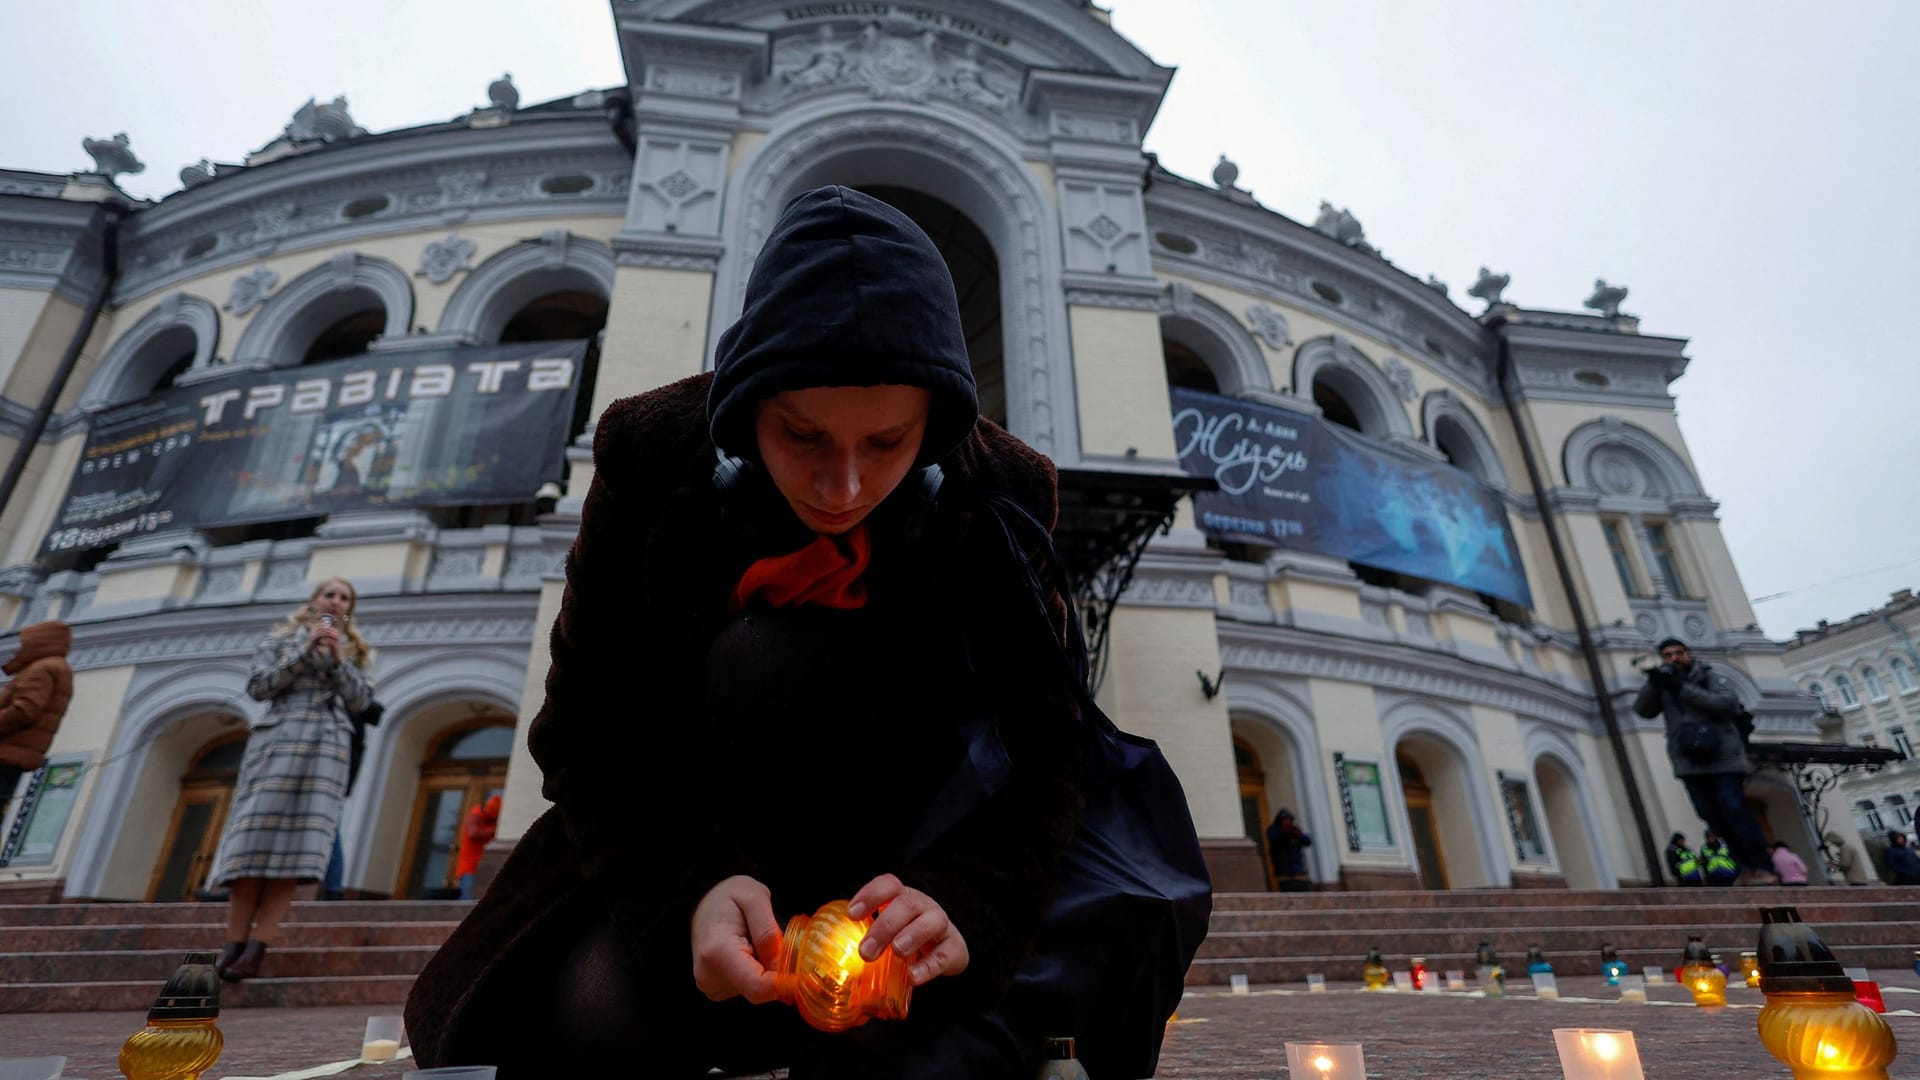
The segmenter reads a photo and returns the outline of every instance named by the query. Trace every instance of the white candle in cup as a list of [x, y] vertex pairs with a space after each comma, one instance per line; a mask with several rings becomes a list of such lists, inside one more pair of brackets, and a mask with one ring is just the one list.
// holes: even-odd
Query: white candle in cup
[[1394, 990], [1401, 992], [1412, 992], [1413, 988], [1412, 975], [1411, 971], [1394, 971], [1392, 975]]
[[401, 1047], [403, 1038], [403, 1018], [398, 1016], [378, 1016], [368, 1018], [360, 1056], [361, 1060], [369, 1062], [389, 1061], [395, 1059]]
[[361, 1060], [369, 1062], [379, 1062], [392, 1060], [397, 1056], [399, 1049], [399, 1041], [391, 1039], [375, 1039], [364, 1042], [361, 1053]]
[[1360, 1044], [1289, 1043], [1284, 1044], [1288, 1060], [1289, 1073], [1293, 1080], [1365, 1080], [1366, 1075], [1362, 1050]]
[[1309, 974], [1307, 977], [1307, 988], [1310, 993], [1322, 993], [1326, 992], [1326, 980], [1324, 974]]
[[1557, 977], [1551, 973], [1536, 973], [1531, 976], [1536, 993], [1536, 997], [1543, 1000], [1558, 1000]]
[[1665, 981], [1663, 970], [1657, 965], [1644, 967], [1644, 977], [1646, 985], [1660, 985]]
[[1446, 989], [1450, 991], [1466, 991], [1465, 974], [1463, 970], [1449, 970], [1445, 972]]
[[1247, 975], [1237, 973], [1230, 976], [1231, 992], [1236, 995], [1245, 995], [1249, 993], [1249, 979]]
[[1648, 1000], [1643, 976], [1622, 976], [1619, 1002], [1633, 1004], [1645, 1004]]
[[1644, 1080], [1633, 1033], [1626, 1030], [1554, 1029], [1556, 1048], [1566, 1080]]

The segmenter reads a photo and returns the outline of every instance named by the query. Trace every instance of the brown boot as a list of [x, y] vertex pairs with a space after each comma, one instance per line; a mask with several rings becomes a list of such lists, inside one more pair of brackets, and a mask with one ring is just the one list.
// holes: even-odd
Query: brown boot
[[214, 965], [216, 973], [224, 974], [225, 970], [237, 960], [243, 951], [246, 943], [242, 941], [230, 941], [225, 943]]
[[239, 982], [248, 978], [256, 977], [259, 973], [262, 960], [267, 950], [267, 944], [256, 940], [249, 940], [238, 957], [221, 972], [221, 979], [230, 982]]

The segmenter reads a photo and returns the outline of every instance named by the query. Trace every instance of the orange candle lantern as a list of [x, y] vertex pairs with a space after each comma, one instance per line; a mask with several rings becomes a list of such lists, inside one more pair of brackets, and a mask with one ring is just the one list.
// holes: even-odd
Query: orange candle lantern
[[1712, 955], [1700, 937], [1689, 936], [1680, 973], [1680, 979], [1693, 995], [1696, 1005], [1702, 1007], [1717, 1007], [1726, 1005], [1726, 974], [1713, 964]]
[[1764, 909], [1759, 945], [1761, 988], [1767, 1002], [1757, 1019], [1759, 1037], [1770, 1054], [1789, 1066], [1796, 1080], [1889, 1080], [1887, 1068], [1897, 1056], [1896, 1038], [1886, 1021], [1856, 1000], [1852, 982], [1820, 938], [1801, 921], [1795, 907]]
[[906, 1018], [913, 987], [908, 962], [890, 947], [871, 963], [862, 959], [858, 950], [873, 922], [872, 918], [854, 919], [848, 914], [848, 901], [836, 900], [821, 907], [813, 916], [796, 915], [787, 924], [775, 973], [776, 993], [780, 1001], [796, 1006], [804, 1021], [825, 1032], [841, 1032], [875, 1019], [889, 1020]]

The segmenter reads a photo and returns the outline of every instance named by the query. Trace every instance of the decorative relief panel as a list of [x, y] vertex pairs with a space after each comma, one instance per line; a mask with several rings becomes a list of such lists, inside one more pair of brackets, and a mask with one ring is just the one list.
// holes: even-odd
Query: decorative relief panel
[[226, 310], [236, 316], [245, 316], [263, 303], [279, 283], [279, 275], [268, 267], [258, 266], [232, 283], [228, 300], [223, 305]]
[[1288, 321], [1283, 314], [1264, 304], [1258, 304], [1248, 308], [1247, 315], [1253, 331], [1268, 347], [1276, 351], [1282, 350], [1294, 343]]
[[637, 166], [626, 228], [637, 231], [678, 233], [683, 235], [716, 236], [719, 230], [720, 202], [730, 147], [721, 139], [694, 139], [646, 134], [635, 157]]
[[1062, 220], [1066, 233], [1067, 270], [1100, 274], [1120, 274], [1139, 277], [1151, 276], [1151, 267], [1145, 241], [1144, 214], [1138, 187], [1069, 180], [1061, 182]]
[[1137, 146], [1140, 141], [1136, 125], [1131, 118], [1080, 112], [1054, 111], [1050, 119], [1050, 132], [1054, 137]]
[[431, 284], [444, 284], [457, 273], [471, 268], [472, 259], [478, 248], [473, 240], [453, 234], [444, 239], [429, 242], [423, 249], [419, 266], [415, 272], [416, 276], [426, 277]]
[[875, 21], [857, 30], [824, 24], [813, 32], [787, 35], [775, 44], [772, 82], [786, 97], [839, 88], [862, 88], [875, 99], [923, 102], [936, 97], [963, 103], [994, 113], [1006, 114], [1019, 95], [1020, 71], [974, 41], [960, 39], [930, 28], [918, 29], [911, 23]]
[[742, 88], [741, 77], [734, 72], [674, 64], [653, 64], [648, 66], [646, 87], [649, 91], [681, 97], [733, 101], [740, 100]]

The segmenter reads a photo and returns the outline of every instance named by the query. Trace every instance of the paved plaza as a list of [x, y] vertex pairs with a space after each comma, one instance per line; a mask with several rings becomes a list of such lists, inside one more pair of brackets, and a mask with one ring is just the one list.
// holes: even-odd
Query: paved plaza
[[[1339, 987], [1324, 996], [1278, 987], [1255, 987], [1244, 997], [1215, 986], [1191, 990], [1169, 1030], [1159, 1080], [1264, 1080], [1287, 1077], [1284, 1043], [1289, 1040], [1361, 1041], [1370, 1076], [1393, 1080], [1478, 1080], [1488, 1077], [1559, 1078], [1551, 1031], [1556, 1027], [1615, 1027], [1634, 1031], [1648, 1080], [1673, 1080], [1736, 1069], [1753, 1078], [1785, 1077], [1788, 1071], [1768, 1056], [1754, 1037], [1759, 992], [1731, 987], [1729, 1009], [1701, 1010], [1684, 1005], [1685, 993], [1673, 984], [1649, 988], [1654, 1004], [1635, 1006], [1578, 1000], [1615, 996], [1598, 976], [1562, 979], [1563, 1001], [1544, 1002], [1519, 989], [1503, 1000], [1458, 995], [1366, 994]], [[367, 1007], [305, 1009], [235, 1009], [220, 1018], [228, 1049], [207, 1078], [269, 1076], [346, 1058], [357, 1050]], [[114, 1065], [121, 1042], [144, 1021], [139, 1013], [17, 1014], [0, 1017], [0, 1053], [22, 1056], [59, 1053], [69, 1056], [67, 1078], [109, 1080], [120, 1075]], [[1876, 972], [1887, 992], [1890, 1021], [1907, 1054], [1891, 1070], [1894, 1077], [1920, 1077], [1920, 985], [1912, 971]], [[406, 1063], [357, 1067], [341, 1074], [353, 1080], [387, 1080], [401, 1076]]]

